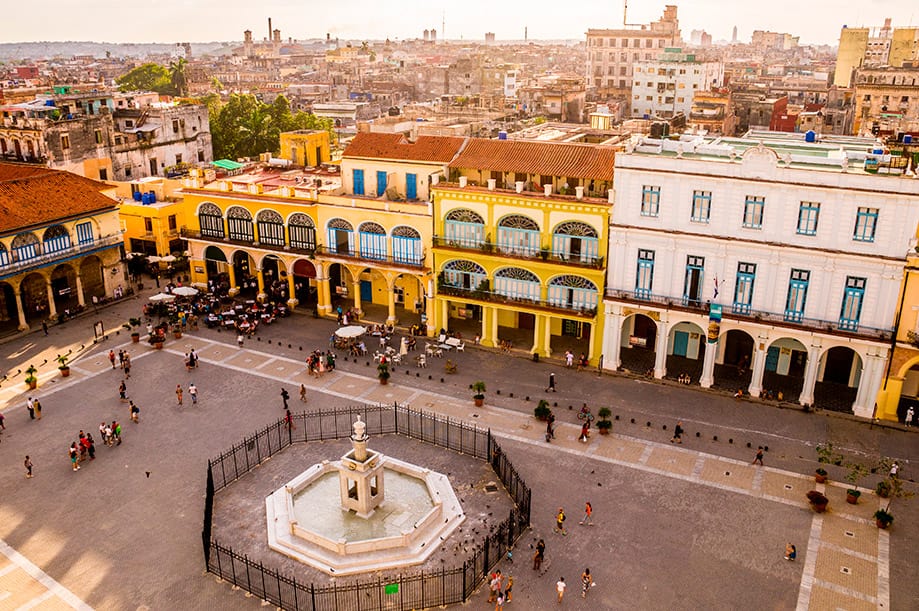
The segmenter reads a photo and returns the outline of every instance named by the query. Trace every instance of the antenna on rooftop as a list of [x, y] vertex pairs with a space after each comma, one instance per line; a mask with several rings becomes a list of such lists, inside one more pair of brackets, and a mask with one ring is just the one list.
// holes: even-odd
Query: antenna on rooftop
[[443, 10], [442, 13], [442, 21], [441, 36], [444, 41], [446, 41], [445, 28], [445, 10]]

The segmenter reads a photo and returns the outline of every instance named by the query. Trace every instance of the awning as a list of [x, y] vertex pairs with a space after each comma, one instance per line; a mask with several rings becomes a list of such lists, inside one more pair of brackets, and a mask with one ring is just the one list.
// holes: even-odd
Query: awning
[[145, 123], [144, 125], [133, 128], [127, 128], [123, 130], [123, 133], [152, 132], [161, 127], [160, 123]]
[[212, 165], [225, 170], [230, 171], [237, 170], [243, 168], [245, 165], [231, 160], [225, 159], [220, 159], [222, 160], [213, 161]]

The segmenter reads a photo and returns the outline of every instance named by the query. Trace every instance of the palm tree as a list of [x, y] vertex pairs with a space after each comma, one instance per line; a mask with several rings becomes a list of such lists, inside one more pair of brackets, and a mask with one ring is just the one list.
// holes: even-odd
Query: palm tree
[[184, 58], [180, 58], [170, 63], [169, 68], [170, 80], [173, 88], [178, 96], [183, 97], [188, 95], [188, 84], [187, 67], [188, 61]]

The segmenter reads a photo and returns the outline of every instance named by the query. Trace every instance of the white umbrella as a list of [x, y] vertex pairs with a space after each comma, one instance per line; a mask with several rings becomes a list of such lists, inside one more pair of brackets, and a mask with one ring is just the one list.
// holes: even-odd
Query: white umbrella
[[147, 258], [148, 262], [158, 262], [162, 259], [160, 257], [156, 256], [151, 256]]
[[171, 301], [175, 299], [175, 295], [168, 294], [164, 293], [158, 293], [148, 298], [150, 302], [154, 302], [167, 301]]
[[366, 330], [363, 326], [357, 325], [349, 325], [338, 329], [335, 331], [335, 335], [341, 338], [355, 338], [364, 334]]
[[170, 254], [159, 258], [160, 261], [167, 262], [167, 263], [177, 261], [176, 257]]
[[175, 295], [186, 296], [192, 296], [197, 295], [199, 291], [195, 288], [188, 286], [181, 286], [173, 289], [172, 293]]

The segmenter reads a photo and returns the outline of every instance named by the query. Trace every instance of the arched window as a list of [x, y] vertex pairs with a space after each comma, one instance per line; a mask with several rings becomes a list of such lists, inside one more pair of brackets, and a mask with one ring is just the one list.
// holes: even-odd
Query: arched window
[[420, 233], [413, 228], [408, 226], [397, 226], [392, 231], [392, 240], [393, 258], [395, 262], [411, 265], [423, 265], [424, 256]]
[[277, 246], [285, 246], [285, 241], [283, 219], [280, 214], [273, 210], [262, 210], [257, 215], [256, 219], [259, 239], [259, 243]]
[[561, 275], [551, 279], [548, 288], [548, 300], [552, 305], [569, 309], [586, 310], [596, 309], [598, 305], [598, 294], [597, 285], [583, 277], [572, 275]]
[[354, 251], [354, 233], [352, 225], [346, 220], [340, 218], [336, 218], [329, 221], [327, 226], [328, 238], [328, 250], [333, 253], [351, 255]]
[[222, 239], [225, 237], [224, 221], [221, 209], [213, 203], [205, 203], [200, 206], [198, 213], [200, 230], [203, 237], [210, 237]]
[[538, 254], [541, 248], [539, 227], [536, 222], [526, 216], [518, 215], [511, 215], [501, 219], [498, 224], [498, 237], [497, 242], [499, 250], [506, 253], [530, 256]]
[[13, 261], [26, 261], [35, 258], [40, 254], [39, 249], [39, 240], [32, 232], [25, 232], [17, 235], [13, 240], [11, 244], [13, 257]]
[[4, 267], [10, 264], [11, 260], [8, 252], [5, 246], [0, 242], [0, 268]]
[[293, 213], [288, 220], [288, 229], [289, 241], [291, 248], [314, 251], [316, 247], [316, 234], [314, 222], [309, 216], [303, 213]]
[[594, 263], [599, 257], [599, 239], [598, 232], [591, 225], [578, 221], [566, 221], [557, 226], [553, 234], [552, 256], [565, 261], [579, 261], [587, 263]]
[[360, 256], [363, 258], [379, 260], [385, 260], [387, 255], [387, 239], [386, 232], [382, 226], [374, 222], [365, 222], [360, 225], [358, 229], [360, 244]]
[[228, 235], [231, 240], [250, 242], [254, 242], [254, 231], [251, 213], [246, 209], [240, 206], [233, 206], [227, 210]]
[[451, 211], [445, 216], [444, 238], [446, 245], [473, 248], [477, 248], [483, 244], [485, 236], [484, 229], [484, 220], [480, 215], [470, 209], [456, 209]]
[[540, 282], [538, 277], [530, 271], [519, 268], [510, 267], [501, 269], [495, 272], [495, 278], [494, 289], [496, 293], [515, 299], [522, 299], [534, 301], [539, 301], [540, 297]]
[[443, 282], [449, 287], [457, 288], [467, 290], [476, 290], [487, 277], [486, 270], [479, 265], [471, 261], [465, 260], [452, 260], [443, 265]]
[[64, 251], [71, 247], [71, 238], [69, 233], [66, 228], [60, 225], [52, 225], [45, 230], [43, 237], [43, 252], [47, 254]]

